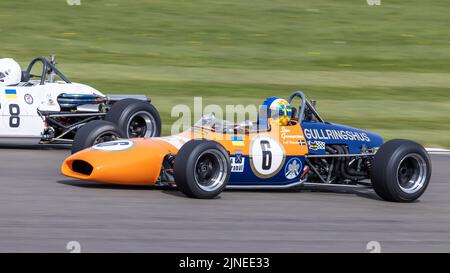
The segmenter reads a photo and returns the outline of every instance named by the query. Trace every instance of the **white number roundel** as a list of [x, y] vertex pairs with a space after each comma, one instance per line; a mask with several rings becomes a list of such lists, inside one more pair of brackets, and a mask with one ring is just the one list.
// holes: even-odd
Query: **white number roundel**
[[133, 142], [130, 140], [115, 140], [117, 141], [113, 141], [101, 143], [93, 146], [92, 148], [96, 150], [107, 151], [123, 151], [128, 149], [132, 147], [133, 146]]
[[282, 145], [279, 144], [278, 141], [268, 136], [258, 136], [251, 143], [249, 152], [250, 156], [250, 164], [253, 172], [257, 177], [264, 178], [269, 178], [277, 174], [280, 170], [284, 164], [285, 160], [285, 151]]

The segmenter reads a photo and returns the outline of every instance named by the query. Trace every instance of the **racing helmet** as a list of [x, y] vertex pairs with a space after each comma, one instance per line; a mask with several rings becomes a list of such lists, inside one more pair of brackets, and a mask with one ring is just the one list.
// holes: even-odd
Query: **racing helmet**
[[276, 97], [268, 97], [261, 106], [262, 110], [267, 109], [267, 115], [268, 120], [278, 125], [284, 126], [289, 124], [293, 114], [293, 108], [288, 101], [282, 98]]
[[20, 65], [14, 60], [10, 58], [2, 58], [4, 59], [0, 59], [0, 85], [4, 85], [6, 86], [19, 84], [21, 82], [22, 72]]

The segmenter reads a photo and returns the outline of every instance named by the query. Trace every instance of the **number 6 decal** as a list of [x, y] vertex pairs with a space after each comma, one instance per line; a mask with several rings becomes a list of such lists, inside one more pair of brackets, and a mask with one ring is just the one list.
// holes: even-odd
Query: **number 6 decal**
[[272, 163], [272, 153], [270, 149], [270, 142], [266, 140], [265, 140], [260, 141], [260, 142], [262, 153], [262, 169], [265, 170], [270, 170]]
[[253, 140], [250, 146], [250, 152], [249, 150], [251, 168], [253, 172], [257, 177], [262, 178], [268, 178], [272, 177], [278, 173], [283, 166], [285, 161], [285, 152], [283, 147], [274, 139], [269, 136], [263, 136], [259, 136], [254, 139]]
[[10, 117], [9, 122], [9, 126], [12, 128], [18, 128], [20, 125], [20, 109], [19, 105], [15, 104], [10, 104], [9, 107]]

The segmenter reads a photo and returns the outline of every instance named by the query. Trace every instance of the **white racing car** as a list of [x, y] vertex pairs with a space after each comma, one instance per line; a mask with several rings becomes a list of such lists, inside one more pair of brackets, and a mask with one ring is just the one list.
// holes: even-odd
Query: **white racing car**
[[[159, 136], [161, 132], [161, 120], [158, 112], [145, 95], [104, 95], [96, 89], [86, 85], [72, 82], [60, 71], [56, 67], [55, 57], [48, 58], [40, 57], [32, 60], [27, 69], [22, 71], [19, 64], [12, 59], [0, 59], [0, 145], [71, 144], [83, 126], [88, 123], [90, 130], [97, 125], [95, 120], [106, 120], [113, 123], [121, 129], [119, 135], [102, 130], [93, 138], [75, 142], [81, 147], [73, 147], [73, 150], [80, 150], [100, 142], [112, 140], [116, 138], [147, 137]], [[32, 74], [32, 70], [43, 68], [38, 75]], [[58, 76], [60, 80], [56, 80]]]

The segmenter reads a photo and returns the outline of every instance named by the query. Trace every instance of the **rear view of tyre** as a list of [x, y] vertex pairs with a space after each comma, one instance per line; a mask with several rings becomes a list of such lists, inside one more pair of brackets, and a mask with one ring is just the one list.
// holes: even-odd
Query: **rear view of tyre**
[[220, 194], [225, 188], [229, 179], [231, 171], [231, 165], [228, 153], [221, 144], [214, 141], [206, 140], [191, 140], [184, 145], [179, 151], [174, 162], [174, 173], [175, 181], [180, 191], [189, 197], [203, 199], [209, 199], [214, 198]]
[[125, 137], [125, 136], [114, 123], [102, 120], [94, 120], [82, 126], [77, 132], [74, 139], [72, 146], [72, 154], [93, 146], [93, 145], [105, 142], [112, 141]]
[[428, 154], [422, 146], [412, 141], [396, 139], [386, 142], [379, 150], [374, 157], [371, 177], [372, 183], [376, 193], [385, 200], [396, 202], [411, 202], [419, 198], [425, 192], [430, 180], [432, 168]]
[[161, 133], [161, 121], [159, 113], [151, 103], [135, 99], [123, 99], [113, 104], [106, 116], [105, 120], [109, 121], [117, 125], [120, 130], [124, 133], [127, 138], [146, 137], [158, 137]]

